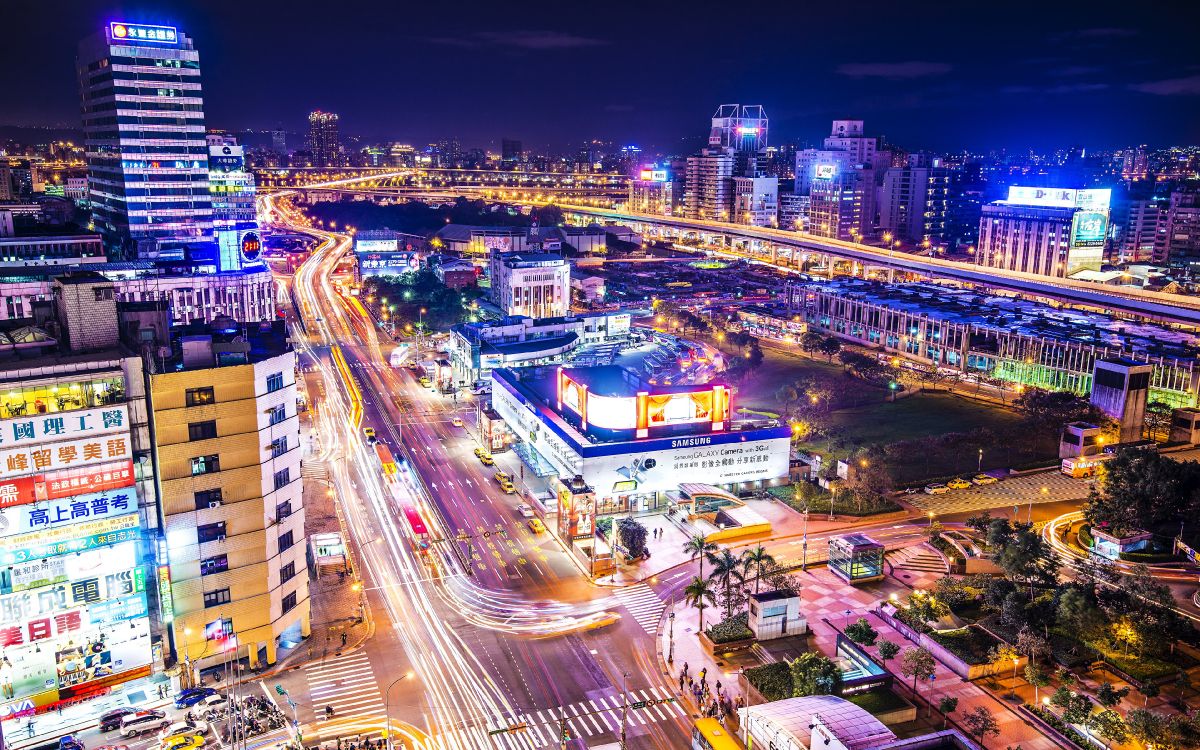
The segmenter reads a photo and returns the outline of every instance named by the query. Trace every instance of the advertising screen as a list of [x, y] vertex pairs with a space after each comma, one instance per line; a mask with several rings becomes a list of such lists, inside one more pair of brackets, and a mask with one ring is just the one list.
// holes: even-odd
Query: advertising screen
[[139, 43], [149, 43], [173, 45], [178, 42], [178, 33], [176, 27], [155, 25], [133, 24], [122, 22], [110, 22], [109, 31], [111, 38], [115, 41], [123, 41]]
[[835, 164], [817, 164], [815, 167], [815, 177], [819, 179], [831, 179], [836, 175], [837, 167]]
[[0, 594], [8, 594], [74, 580], [85, 580], [99, 576], [110, 570], [133, 570], [137, 564], [137, 546], [135, 542], [127, 542], [106, 548], [89, 550], [78, 553], [34, 560], [16, 564], [0, 569]]
[[488, 250], [494, 250], [498, 252], [509, 252], [512, 248], [512, 236], [483, 236], [480, 239], [484, 248]]
[[604, 396], [589, 392], [587, 396], [588, 402], [588, 419], [589, 425], [605, 429], [620, 430], [631, 430], [637, 427], [637, 400], [633, 397], [618, 397]]
[[399, 250], [399, 240], [394, 238], [392, 239], [372, 239], [356, 240], [355, 245], [355, 253], [384, 252], [395, 252]]
[[1098, 211], [1079, 211], [1074, 215], [1072, 227], [1071, 242], [1071, 247], [1102, 247], [1105, 243], [1107, 232], [1108, 217], [1106, 213]]
[[1072, 208], [1076, 206], [1076, 191], [1071, 189], [1011, 186], [1008, 188], [1007, 202], [1022, 205], [1052, 207]]
[[7, 565], [26, 562], [40, 558], [79, 552], [138, 539], [140, 535], [138, 514], [125, 515], [80, 523], [57, 529], [40, 531], [8, 537], [0, 541], [0, 564]]
[[106, 461], [129, 459], [132, 455], [128, 435], [116, 435], [85, 438], [55, 443], [45, 443], [0, 450], [0, 478], [5, 478], [40, 472], [71, 468], [76, 466], [100, 463]]
[[712, 408], [713, 394], [711, 390], [701, 392], [685, 393], [655, 396], [649, 396], [647, 400], [647, 415], [650, 426], [703, 422], [712, 421]]

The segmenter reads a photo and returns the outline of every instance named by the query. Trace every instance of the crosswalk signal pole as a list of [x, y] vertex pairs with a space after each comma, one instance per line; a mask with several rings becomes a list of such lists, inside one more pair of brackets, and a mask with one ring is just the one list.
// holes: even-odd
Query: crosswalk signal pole
[[559, 744], [560, 750], [567, 750], [568, 740], [568, 732], [565, 714], [565, 707], [560, 706], [560, 711], [559, 724], [560, 728], [559, 739]]
[[627, 747], [626, 742], [626, 730], [628, 703], [627, 684], [627, 679], [628, 673], [622, 673], [622, 708], [621, 717], [620, 738], [619, 747], [623, 750]]

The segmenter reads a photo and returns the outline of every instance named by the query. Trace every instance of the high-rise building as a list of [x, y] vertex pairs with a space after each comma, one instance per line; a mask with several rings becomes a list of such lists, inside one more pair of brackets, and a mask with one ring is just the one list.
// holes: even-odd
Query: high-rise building
[[513, 139], [502, 139], [501, 144], [501, 160], [503, 165], [511, 166], [523, 161], [523, 156], [522, 141]]
[[754, 105], [724, 104], [720, 106], [712, 118], [708, 145], [708, 149], [730, 149], [735, 157], [735, 176], [757, 177], [765, 166], [768, 137], [769, 121], [762, 106]]
[[492, 301], [509, 315], [522, 315], [537, 319], [565, 316], [569, 313], [570, 299], [570, 265], [561, 255], [550, 253], [493, 251], [489, 260], [489, 265]]
[[309, 635], [309, 599], [295, 375], [296, 361], [282, 324], [232, 325], [232, 330], [216, 331], [207, 326], [179, 332], [172, 343], [173, 358], [163, 370], [149, 375], [149, 389], [166, 545], [160, 564], [169, 567], [172, 642], [176, 659], [194, 669], [213, 665], [234, 649], [252, 665], [275, 663], [279, 638], [290, 631], [296, 639]]
[[983, 206], [975, 261], [977, 265], [1056, 277], [1068, 277], [1085, 270], [1099, 271], [1102, 265], [1108, 230], [1111, 189], [1076, 190], [1070, 189], [1011, 186], [1006, 199]]
[[688, 156], [685, 177], [685, 191], [684, 198], [685, 214], [688, 218], [729, 221], [733, 205], [733, 178], [735, 170], [735, 157], [731, 148], [710, 148], [702, 150], [698, 155]]
[[339, 118], [337, 114], [324, 112], [317, 110], [309, 114], [308, 148], [311, 153], [313, 167], [331, 167], [342, 166], [341, 146], [339, 136]]
[[832, 164], [815, 164], [813, 172], [814, 176], [809, 185], [809, 213], [806, 231], [811, 234], [847, 241], [861, 242], [870, 237], [873, 231], [875, 210], [875, 186], [873, 170], [856, 165], [844, 166], [836, 162]]
[[629, 183], [628, 209], [635, 212], [669, 216], [675, 214], [679, 198], [675, 180], [669, 170], [659, 168], [655, 165], [650, 165], [638, 171], [639, 172]]
[[1123, 153], [1122, 172], [1122, 178], [1128, 181], [1138, 181], [1147, 179], [1149, 175], [1149, 163], [1145, 145], [1134, 148], [1128, 149]]
[[778, 220], [779, 198], [779, 180], [774, 177], [733, 177], [734, 202], [732, 220], [736, 222], [761, 227], [776, 226]]
[[226, 272], [240, 270], [247, 267], [261, 267], [263, 243], [257, 220], [256, 203], [256, 186], [254, 176], [247, 168], [243, 147], [226, 138], [221, 142], [210, 145], [209, 154], [210, 175], [209, 180], [213, 201], [214, 228], [219, 252], [219, 271]]
[[288, 152], [287, 149], [287, 132], [281, 129], [271, 131], [272, 150], [277, 154], [281, 156], [286, 156]]
[[1177, 190], [1171, 194], [1169, 204], [1166, 208], [1165, 228], [1159, 235], [1155, 245], [1154, 260], [1159, 263], [1170, 263], [1175, 265], [1200, 263], [1200, 192], [1193, 190]]
[[807, 195], [800, 195], [793, 192], [784, 192], [779, 195], [779, 213], [778, 228], [799, 231], [807, 231], [810, 209], [811, 196]]
[[947, 192], [948, 172], [940, 166], [940, 161], [922, 155], [909, 155], [907, 166], [889, 168], [885, 174], [879, 200], [878, 210], [879, 216], [878, 229], [906, 242], [919, 243], [924, 241], [941, 242], [944, 238], [947, 207]]
[[889, 167], [891, 161], [890, 152], [878, 150], [879, 138], [864, 136], [863, 131], [863, 120], [838, 120], [833, 122], [830, 136], [825, 138], [822, 149], [804, 149], [796, 152], [795, 185], [795, 192], [802, 195], [809, 194], [811, 182], [816, 176], [814, 170], [817, 164], [827, 165], [832, 162], [828, 152], [836, 152], [845, 155], [839, 158], [845, 165], [860, 165], [865, 169], [874, 170], [872, 174]]
[[1131, 198], [1124, 207], [1120, 224], [1121, 231], [1118, 261], [1125, 263], [1139, 263], [1153, 260], [1156, 243], [1161, 233], [1165, 236], [1168, 211], [1167, 202], [1160, 198]]
[[199, 60], [192, 40], [174, 27], [113, 22], [97, 34], [80, 43], [77, 61], [88, 167], [89, 189], [95, 227], [115, 254], [146, 258], [183, 256], [182, 248], [190, 242], [211, 238], [212, 221]]

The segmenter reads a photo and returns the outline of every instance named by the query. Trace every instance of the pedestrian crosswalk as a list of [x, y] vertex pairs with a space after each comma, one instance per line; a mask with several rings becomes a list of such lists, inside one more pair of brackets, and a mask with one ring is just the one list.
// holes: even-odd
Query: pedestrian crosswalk
[[302, 463], [301, 470], [302, 478], [319, 481], [326, 481], [328, 478], [328, 471], [326, 466], [323, 462], [308, 460]]
[[[304, 667], [319, 735], [324, 737], [360, 735], [365, 738], [382, 730], [386, 720], [386, 709], [377, 681], [366, 653], [359, 651]], [[325, 721], [326, 707], [332, 708], [333, 715], [331, 719]]]
[[614, 592], [615, 596], [644, 630], [648, 633], [653, 634], [657, 631], [658, 624], [666, 605], [648, 585], [642, 583], [630, 587], [618, 589]]
[[[434, 748], [451, 748], [475, 746], [464, 736], [484, 734], [507, 727], [521, 727], [511, 731], [488, 736], [490, 746], [513, 750], [534, 750], [558, 745], [564, 726], [571, 738], [582, 740], [590, 746], [601, 738], [621, 736], [623, 694], [614, 692], [552, 709], [532, 710], [494, 721], [484, 730], [455, 730], [431, 737]], [[687, 711], [663, 688], [652, 687], [629, 691], [627, 697], [629, 707], [625, 712], [626, 735], [640, 734], [640, 727], [687, 717]]]

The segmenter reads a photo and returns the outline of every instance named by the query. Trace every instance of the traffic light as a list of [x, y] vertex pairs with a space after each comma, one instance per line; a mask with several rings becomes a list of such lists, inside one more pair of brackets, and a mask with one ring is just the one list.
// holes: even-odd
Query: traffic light
[[282, 684], [276, 684], [275, 689], [276, 693], [281, 696], [287, 695], [287, 691], [283, 688]]

